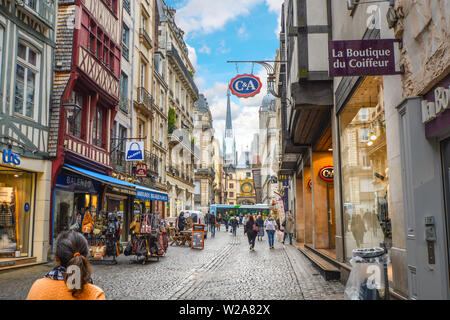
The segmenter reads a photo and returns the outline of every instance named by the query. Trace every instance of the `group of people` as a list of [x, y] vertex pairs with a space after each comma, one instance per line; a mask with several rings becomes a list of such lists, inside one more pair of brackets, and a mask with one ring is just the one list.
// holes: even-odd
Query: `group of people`
[[279, 230], [284, 232], [283, 240], [282, 243], [285, 244], [286, 237], [289, 237], [290, 242], [291, 246], [292, 244], [294, 225], [294, 220], [290, 212], [287, 212], [286, 216], [280, 226], [280, 222], [279, 219], [275, 219], [271, 213], [265, 221], [260, 214], [255, 217], [254, 215], [245, 216], [243, 217], [244, 231], [248, 238], [250, 249], [250, 251], [254, 251], [255, 244], [257, 237], [259, 242], [263, 240], [264, 234], [264, 228], [268, 236], [268, 243], [270, 249], [274, 249], [275, 232]]
[[211, 236], [215, 237], [216, 227], [219, 232], [223, 223], [228, 233], [229, 229], [233, 236], [237, 236], [237, 230], [241, 224], [244, 226], [244, 233], [248, 238], [250, 250], [254, 251], [256, 239], [259, 241], [263, 241], [263, 237], [267, 232], [269, 248], [274, 250], [275, 234], [278, 229], [284, 233], [282, 243], [285, 244], [286, 239], [288, 236], [291, 246], [293, 241], [294, 219], [289, 211], [288, 211], [280, 226], [280, 220], [275, 218], [271, 212], [266, 220], [264, 220], [262, 214], [258, 213], [254, 215], [250, 214], [240, 214], [239, 217], [235, 215], [231, 216], [227, 211], [224, 215], [220, 213], [216, 215], [212, 212], [208, 212], [205, 217], [205, 222], [208, 226], [208, 230], [211, 232]]

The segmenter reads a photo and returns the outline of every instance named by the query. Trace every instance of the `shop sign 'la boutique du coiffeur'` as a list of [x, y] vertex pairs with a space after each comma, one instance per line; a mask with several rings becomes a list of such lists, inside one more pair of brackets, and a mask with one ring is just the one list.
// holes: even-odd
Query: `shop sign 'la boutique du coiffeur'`
[[382, 39], [380, 40], [357, 40], [335, 41], [330, 41], [329, 46], [330, 77], [360, 76], [379, 75], [392, 75], [402, 73], [396, 69], [395, 49], [394, 44], [400, 41], [395, 39]]

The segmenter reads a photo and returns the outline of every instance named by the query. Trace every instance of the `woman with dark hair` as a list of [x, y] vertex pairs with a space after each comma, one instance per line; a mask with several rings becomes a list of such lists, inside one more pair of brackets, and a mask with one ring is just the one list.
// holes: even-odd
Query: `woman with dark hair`
[[254, 251], [255, 241], [257, 234], [257, 226], [254, 217], [251, 215], [250, 215], [248, 220], [244, 228], [245, 228], [245, 232], [247, 235], [250, 247], [250, 251]]
[[92, 284], [91, 275], [91, 268], [88, 261], [89, 249], [88, 242], [82, 234], [74, 231], [63, 231], [58, 237], [56, 241], [56, 261], [58, 265], [41, 279], [37, 280], [32, 286], [28, 295], [27, 300], [105, 300], [104, 292], [98, 287]]

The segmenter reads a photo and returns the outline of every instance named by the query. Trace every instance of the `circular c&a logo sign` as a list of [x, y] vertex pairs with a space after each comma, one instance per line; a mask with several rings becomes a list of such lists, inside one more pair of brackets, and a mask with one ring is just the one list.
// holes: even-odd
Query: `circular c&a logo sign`
[[247, 98], [252, 97], [260, 93], [262, 86], [261, 80], [257, 76], [246, 74], [242, 74], [244, 75], [239, 75], [232, 79], [229, 86], [230, 89], [233, 94], [234, 95], [241, 98]]
[[323, 168], [319, 171], [319, 177], [323, 180], [327, 182], [333, 182], [334, 180], [334, 167], [332, 166], [328, 166]]

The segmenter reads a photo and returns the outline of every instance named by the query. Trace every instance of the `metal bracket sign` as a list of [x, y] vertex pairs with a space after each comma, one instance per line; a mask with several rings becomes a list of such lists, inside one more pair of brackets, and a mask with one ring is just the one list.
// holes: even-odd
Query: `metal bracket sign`
[[144, 159], [144, 142], [127, 142], [126, 147], [126, 161], [143, 161]]
[[237, 76], [231, 80], [229, 87], [232, 93], [236, 96], [242, 98], [247, 98], [255, 96], [260, 93], [262, 87], [262, 83], [260, 79], [256, 76], [247, 74], [243, 74]]

